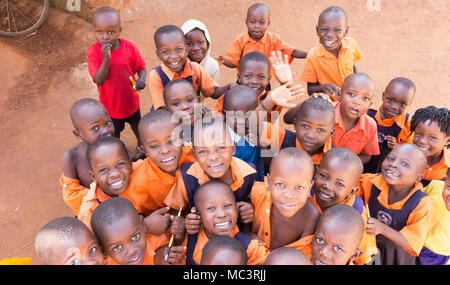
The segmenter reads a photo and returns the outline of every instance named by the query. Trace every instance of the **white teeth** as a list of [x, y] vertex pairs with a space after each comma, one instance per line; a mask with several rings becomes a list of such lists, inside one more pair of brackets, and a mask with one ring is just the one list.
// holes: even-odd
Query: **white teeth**
[[210, 167], [217, 167], [221, 165], [221, 163], [217, 163], [215, 164], [211, 164]]
[[229, 225], [231, 223], [229, 222], [223, 222], [225, 223], [221, 223], [215, 224], [215, 227], [225, 227]]
[[321, 199], [324, 200], [328, 200], [333, 198], [331, 196], [324, 193], [320, 191], [318, 193]]
[[110, 184], [110, 186], [115, 187], [119, 186], [125, 181], [123, 180], [116, 182]]
[[323, 263], [320, 261], [320, 260], [316, 259], [315, 262], [316, 265], [327, 265]]
[[386, 170], [386, 173], [393, 176], [398, 177], [399, 177], [399, 174], [390, 170]]
[[175, 157], [172, 157], [162, 160], [163, 163], [166, 163], [171, 161], [175, 159]]

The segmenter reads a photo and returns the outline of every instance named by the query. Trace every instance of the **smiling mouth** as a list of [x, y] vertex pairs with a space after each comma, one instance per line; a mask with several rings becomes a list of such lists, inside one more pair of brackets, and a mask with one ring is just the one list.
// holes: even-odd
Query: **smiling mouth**
[[357, 109], [353, 108], [349, 108], [349, 112], [352, 114], [358, 115], [360, 111]]
[[132, 265], [134, 264], [138, 264], [142, 263], [140, 262], [143, 258], [144, 257], [140, 254], [137, 254], [137, 255], [133, 257], [133, 258], [129, 260], [128, 264]]
[[336, 44], [337, 42], [337, 40], [332, 41], [330, 40], [324, 40], [323, 43], [324, 46], [329, 47], [330, 47]]
[[222, 168], [223, 164], [221, 163], [216, 163], [208, 165], [208, 168], [212, 170], [213, 171], [218, 171]]
[[324, 263], [317, 259], [314, 259], [314, 264], [317, 265], [328, 265]]
[[320, 199], [325, 201], [334, 200], [334, 197], [331, 195], [327, 194], [323, 191], [318, 190], [320, 191], [318, 191], [318, 196]]
[[225, 222], [219, 223], [214, 224], [214, 227], [219, 228], [228, 228], [231, 224], [231, 222], [227, 221], [229, 222]]
[[176, 157], [171, 157], [161, 160], [161, 163], [165, 164], [169, 164], [173, 163]]
[[125, 177], [124, 179], [111, 183], [108, 184], [110, 187], [117, 188], [121, 186], [122, 186], [125, 181]]
[[387, 176], [396, 178], [400, 177], [400, 173], [399, 173], [395, 171], [389, 170], [391, 169], [386, 169], [384, 172]]

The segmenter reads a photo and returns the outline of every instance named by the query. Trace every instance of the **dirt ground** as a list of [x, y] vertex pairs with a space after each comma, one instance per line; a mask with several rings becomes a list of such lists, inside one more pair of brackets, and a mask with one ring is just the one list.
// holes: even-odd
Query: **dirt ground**
[[[31, 257], [35, 265], [39, 263], [34, 252], [34, 238], [39, 229], [51, 219], [62, 216], [72, 215], [71, 210], [64, 204], [58, 178], [61, 173], [61, 154], [77, 142], [73, 134], [68, 111], [75, 100], [85, 97], [99, 98], [95, 87], [88, 76], [84, 53], [88, 46], [94, 42], [91, 24], [73, 15], [51, 9], [46, 22], [35, 34], [15, 39], [0, 38], [0, 158], [0, 177], [3, 182], [0, 189], [0, 259], [11, 257]], [[350, 27], [349, 34], [356, 39], [364, 56], [357, 64], [360, 71], [368, 73], [375, 80], [377, 104], [388, 81], [397, 76], [405, 76], [413, 80], [417, 86], [417, 96], [408, 111], [412, 113], [419, 107], [431, 105], [450, 107], [449, 82], [449, 34], [448, 17], [450, 2], [445, 0], [428, 1], [424, 0], [379, 0], [381, 9], [367, 8], [367, 0], [336, 1], [314, 0], [274, 0], [265, 2], [271, 10], [271, 22], [269, 30], [279, 33], [287, 42], [300, 49], [308, 50], [318, 42], [315, 30], [318, 14], [325, 8], [332, 5], [338, 5], [344, 8], [348, 14]], [[153, 34], [157, 27], [166, 24], [181, 25], [190, 18], [199, 19], [205, 23], [212, 37], [212, 56], [224, 54], [235, 36], [246, 30], [245, 21], [246, 9], [253, 1], [228, 0], [224, 1], [168, 0], [137, 0], [122, 9], [123, 30], [121, 36], [136, 43], [148, 66], [147, 71], [158, 64], [153, 41]], [[221, 66], [220, 83], [225, 84], [235, 80], [235, 71]], [[149, 90], [145, 89], [141, 94], [141, 108], [143, 115], [151, 107]], [[136, 143], [130, 128], [127, 126], [122, 138], [131, 150], [135, 149]], [[295, 77], [298, 79], [304, 60], [295, 60], [291, 66]]]

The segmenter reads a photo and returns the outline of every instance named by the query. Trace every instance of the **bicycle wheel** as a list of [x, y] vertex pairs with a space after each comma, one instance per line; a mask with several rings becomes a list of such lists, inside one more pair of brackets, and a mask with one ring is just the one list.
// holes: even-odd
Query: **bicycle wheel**
[[49, 0], [0, 0], [0, 36], [21, 36], [32, 32], [42, 25], [46, 17], [49, 6]]

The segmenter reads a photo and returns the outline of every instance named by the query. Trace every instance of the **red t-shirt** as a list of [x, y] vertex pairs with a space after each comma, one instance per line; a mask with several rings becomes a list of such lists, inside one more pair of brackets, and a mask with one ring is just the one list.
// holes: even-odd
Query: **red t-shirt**
[[[115, 50], [111, 50], [111, 56], [109, 64], [108, 75], [103, 85], [97, 85], [99, 93], [99, 100], [105, 107], [112, 118], [119, 119], [127, 118], [134, 114], [140, 107], [139, 96], [132, 86], [128, 76], [134, 76], [135, 73], [146, 67], [145, 63], [139, 52], [138, 48], [131, 42], [120, 38], [120, 44], [119, 48]], [[91, 77], [94, 79], [95, 74], [99, 68], [103, 59], [100, 43], [97, 42], [88, 48], [86, 53], [88, 68]]]

